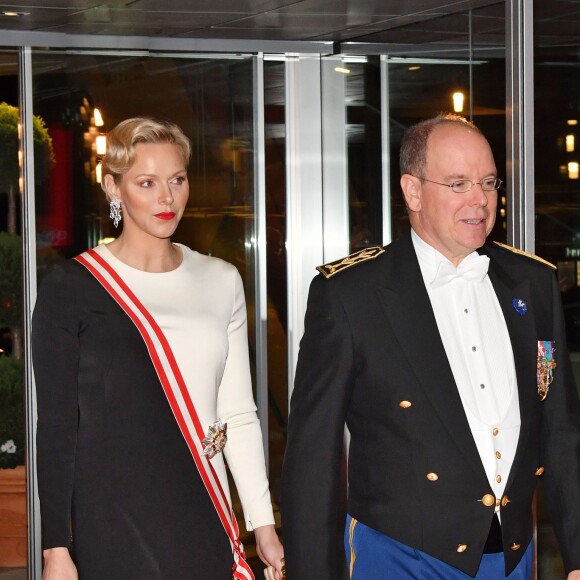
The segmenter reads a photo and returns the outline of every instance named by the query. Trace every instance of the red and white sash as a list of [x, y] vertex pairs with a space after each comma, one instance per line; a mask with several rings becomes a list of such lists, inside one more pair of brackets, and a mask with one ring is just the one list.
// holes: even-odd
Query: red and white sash
[[74, 258], [89, 270], [131, 319], [144, 339], [150, 356], [170, 406], [191, 453], [200, 475], [231, 543], [234, 558], [233, 577], [237, 580], [254, 580], [254, 574], [246, 561], [235, 515], [212, 464], [203, 453], [204, 448], [201, 441], [206, 436], [170, 346], [159, 325], [110, 264], [105, 261], [95, 250], [89, 250]]

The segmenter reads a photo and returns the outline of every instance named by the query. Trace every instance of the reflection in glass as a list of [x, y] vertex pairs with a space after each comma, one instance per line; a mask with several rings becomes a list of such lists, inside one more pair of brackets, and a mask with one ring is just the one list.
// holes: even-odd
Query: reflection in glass
[[[0, 298], [0, 521], [0, 567], [24, 568], [27, 562], [27, 504], [26, 500], [25, 383], [24, 325], [23, 312], [24, 297], [23, 282], [23, 245], [21, 217], [22, 213], [19, 168], [22, 161], [19, 139], [18, 54], [14, 49], [0, 49]], [[39, 142], [39, 150], [48, 151], [48, 143], [45, 130]], [[36, 137], [42, 130], [40, 120], [36, 119]]]
[[347, 140], [350, 252], [354, 252], [373, 245], [382, 245], [383, 232], [382, 223], [382, 165], [380, 71], [379, 57], [366, 57], [363, 62], [349, 63], [350, 74], [346, 75]]
[[[390, 175], [383, 178], [390, 179], [392, 239], [396, 239], [409, 227], [406, 210], [399, 184], [399, 153], [402, 136], [409, 126], [439, 113], [453, 110], [455, 92], [463, 95], [463, 114], [477, 124], [489, 140], [498, 166], [498, 176], [504, 180], [506, 170], [505, 121], [505, 4], [501, 2], [492, 5], [440, 18], [429, 19], [380, 32], [387, 51], [388, 123], [390, 154]], [[348, 172], [351, 191], [351, 251], [381, 242], [381, 175], [380, 153], [381, 135], [380, 77], [378, 57], [367, 57], [366, 62], [349, 65], [351, 72], [347, 80], [349, 163]], [[507, 223], [505, 190], [500, 190], [497, 221], [490, 239], [506, 242]], [[441, 30], [449, 32], [441, 37]], [[364, 39], [372, 41], [372, 34]]]
[[282, 463], [286, 440], [286, 429], [288, 413], [287, 302], [286, 211], [286, 137], [285, 114], [285, 62], [265, 61], [264, 66], [265, 134], [267, 238], [268, 338], [268, 391], [269, 411], [268, 415], [269, 471], [270, 483], [275, 502], [275, 515], [278, 515], [279, 498], [278, 494]]
[[[556, 265], [566, 320], [567, 338], [577, 385], [580, 385], [580, 182], [578, 178], [578, 165], [580, 159], [578, 148], [578, 120], [580, 116], [580, 70], [578, 66], [579, 39], [576, 30], [573, 36], [568, 36], [572, 22], [571, 7], [565, 2], [544, 3], [534, 1], [534, 36], [535, 168], [535, 215], [536, 253]], [[544, 502], [540, 493], [538, 503], [538, 580], [557, 580], [565, 578], [562, 562]]]
[[[247, 301], [251, 367], [255, 378], [256, 360], [255, 336], [254, 183], [254, 130], [253, 57], [240, 55], [208, 57], [151, 55], [147, 56], [119, 53], [107, 55], [84, 52], [67, 53], [56, 50], [42, 50], [33, 52], [34, 113], [44, 118], [53, 142], [56, 161], [48, 181], [36, 184], [37, 233], [37, 253], [40, 279], [52, 262], [74, 256], [88, 248], [115, 238], [118, 233], [109, 219], [109, 208], [99, 183], [100, 159], [104, 134], [125, 118], [142, 115], [166, 119], [177, 123], [192, 141], [192, 155], [189, 174], [190, 186], [189, 202], [174, 239], [200, 252], [227, 260], [237, 267], [243, 279]], [[241, 538], [252, 556], [252, 534]], [[241, 514], [239, 500], [233, 497], [236, 514]]]

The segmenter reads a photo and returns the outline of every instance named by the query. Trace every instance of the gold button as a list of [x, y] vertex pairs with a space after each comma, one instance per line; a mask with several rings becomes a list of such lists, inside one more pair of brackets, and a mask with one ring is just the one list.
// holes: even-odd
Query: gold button
[[505, 508], [509, 502], [510, 501], [507, 495], [504, 495], [501, 501], [501, 506]]
[[465, 552], [467, 550], [468, 546], [467, 544], [459, 544], [457, 547], [456, 551], [459, 553]]
[[498, 451], [497, 450], [495, 454], [497, 459], [501, 459], [501, 453]]
[[491, 494], [485, 494], [482, 498], [482, 503], [487, 507], [489, 507], [495, 504], [495, 497]]
[[499, 433], [499, 428], [495, 427], [496, 428], [493, 428], [492, 432], [493, 436], [497, 436]]
[[500, 483], [502, 479], [501, 475], [497, 475], [496, 478], [496, 482], [499, 483]]
[[535, 471], [535, 475], [537, 476], [541, 476], [544, 473], [545, 469], [543, 466], [541, 466]]
[[431, 472], [427, 474], [426, 473], [426, 478], [431, 481], [436, 481], [440, 478], [439, 477], [436, 473], [432, 472]]
[[510, 547], [512, 551], [516, 551], [520, 549], [521, 545], [521, 544], [514, 542]]
[[399, 405], [402, 409], [406, 409], [412, 406], [412, 404], [410, 401], [404, 400], [400, 402]]

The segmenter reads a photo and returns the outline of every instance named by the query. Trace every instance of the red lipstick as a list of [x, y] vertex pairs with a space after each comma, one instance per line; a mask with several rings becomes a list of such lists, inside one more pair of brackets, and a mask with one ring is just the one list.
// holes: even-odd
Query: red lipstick
[[176, 212], [162, 212], [154, 215], [156, 217], [163, 220], [170, 220], [174, 218], [176, 214], [174, 213]]

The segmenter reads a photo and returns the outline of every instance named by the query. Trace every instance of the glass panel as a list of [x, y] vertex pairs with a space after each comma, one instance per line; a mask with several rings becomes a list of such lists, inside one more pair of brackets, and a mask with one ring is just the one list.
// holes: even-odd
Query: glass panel
[[[462, 107], [456, 111], [474, 121], [490, 141], [500, 177], [505, 178], [505, 33], [504, 2], [483, 8], [459, 13], [451, 16], [426, 20], [389, 31], [386, 38], [389, 45], [388, 75], [389, 127], [391, 170], [390, 176], [391, 192], [392, 238], [395, 239], [408, 228], [408, 219], [399, 184], [399, 152], [402, 137], [408, 126], [444, 111], [454, 111], [453, 93], [462, 93]], [[491, 235], [491, 239], [505, 242], [507, 229], [505, 189], [500, 191], [500, 200], [496, 225]], [[377, 106], [367, 89], [365, 93], [369, 108]], [[446, 31], [446, 35], [441, 36], [441, 31]]]
[[288, 413], [287, 304], [286, 210], [286, 138], [285, 115], [285, 62], [275, 61], [265, 61], [264, 66], [266, 148], [265, 152], [266, 166], [267, 257], [268, 321], [268, 389], [269, 412], [268, 416], [269, 434], [269, 475], [276, 513], [279, 505], [279, 483], [286, 440], [286, 429]]
[[[27, 546], [25, 446], [25, 394], [23, 336], [23, 251], [19, 180], [18, 93], [18, 53], [13, 49], [0, 49], [0, 511], [2, 523], [0, 527], [0, 568], [25, 568], [27, 560]], [[14, 571], [15, 576], [24, 577], [24, 570]]]
[[350, 72], [346, 77], [347, 138], [349, 207], [350, 252], [355, 252], [366, 247], [382, 244], [383, 237], [382, 224], [382, 186], [381, 99], [380, 64], [379, 57], [364, 57], [361, 62], [351, 62], [345, 58], [345, 64]]
[[[576, 13], [568, 3], [556, 0], [550, 3], [534, 1], [534, 55], [535, 149], [536, 253], [558, 266], [558, 276], [566, 320], [567, 338], [577, 385], [580, 385], [580, 182], [578, 171], [580, 160], [580, 76], [579, 59], [580, 37], [572, 19]], [[538, 580], [557, 580], [565, 578], [563, 566], [547, 511], [540, 494], [538, 505]]]
[[[37, 252], [39, 280], [54, 261], [71, 257], [118, 234], [108, 217], [108, 205], [99, 183], [99, 162], [98, 137], [127, 117], [146, 115], [169, 120], [178, 124], [192, 140], [192, 157], [190, 165], [190, 198], [183, 218], [173, 239], [202, 253], [225, 259], [237, 267], [243, 279], [246, 294], [252, 371], [255, 376], [256, 360], [255, 337], [255, 267], [252, 240], [254, 236], [254, 162], [253, 57], [241, 56], [173, 55], [43, 50], [33, 52], [34, 112], [45, 120], [54, 147], [55, 163], [44, 181], [37, 174], [36, 195], [37, 221]], [[245, 526], [241, 520], [242, 540], [252, 556], [253, 534], [244, 535]], [[232, 485], [236, 514], [242, 513]]]

